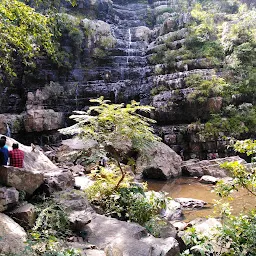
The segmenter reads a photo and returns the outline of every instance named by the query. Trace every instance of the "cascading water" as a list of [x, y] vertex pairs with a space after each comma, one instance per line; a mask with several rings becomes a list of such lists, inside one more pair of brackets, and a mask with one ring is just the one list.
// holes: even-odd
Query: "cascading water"
[[8, 123], [6, 123], [6, 135], [7, 137], [11, 137], [11, 129]]
[[128, 32], [128, 42], [127, 57], [127, 64], [129, 64], [129, 58], [130, 52], [131, 48], [130, 50], [131, 44], [131, 30], [129, 27]]
[[144, 70], [147, 64], [147, 61], [145, 55], [145, 50], [147, 46], [146, 42], [141, 38], [137, 36], [140, 28], [146, 26], [145, 22], [148, 9], [148, 4], [138, 4], [133, 3], [133, 4], [120, 5], [116, 4], [113, 5], [113, 9], [115, 14], [115, 21], [112, 25], [112, 33], [116, 40], [116, 44], [114, 54], [110, 58], [112, 59], [113, 67], [111, 71], [115, 83], [114, 88], [115, 101], [126, 101], [135, 98], [139, 98], [139, 87], [144, 76], [145, 72]]

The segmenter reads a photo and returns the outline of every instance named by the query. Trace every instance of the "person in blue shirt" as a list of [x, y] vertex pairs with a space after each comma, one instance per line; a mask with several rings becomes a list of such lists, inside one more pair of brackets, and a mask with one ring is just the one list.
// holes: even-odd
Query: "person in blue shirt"
[[8, 146], [6, 144], [6, 140], [7, 140], [6, 136], [1, 136], [0, 140], [1, 139], [5, 141], [5, 146], [4, 146], [8, 151]]
[[6, 140], [2, 138], [3, 137], [5, 136], [2, 136], [0, 140], [0, 151], [3, 155], [3, 160], [2, 165], [7, 165], [8, 161], [9, 153], [8, 148], [6, 144]]

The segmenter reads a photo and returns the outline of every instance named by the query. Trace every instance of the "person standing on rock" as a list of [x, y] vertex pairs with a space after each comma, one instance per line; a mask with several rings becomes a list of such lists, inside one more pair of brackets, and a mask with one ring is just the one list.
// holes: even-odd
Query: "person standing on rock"
[[13, 143], [12, 148], [14, 149], [10, 151], [9, 152], [10, 162], [10, 166], [12, 166], [16, 167], [21, 168], [23, 167], [24, 157], [24, 153], [23, 151], [19, 149], [19, 147], [18, 143]]
[[2, 165], [7, 165], [8, 161], [9, 154], [7, 145], [6, 144], [6, 137], [4, 136], [2, 136], [0, 140], [0, 151], [3, 155], [3, 160]]

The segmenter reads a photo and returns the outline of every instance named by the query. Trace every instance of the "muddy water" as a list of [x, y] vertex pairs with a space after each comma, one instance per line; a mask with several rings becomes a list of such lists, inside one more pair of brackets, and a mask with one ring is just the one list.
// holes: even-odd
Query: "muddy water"
[[[212, 216], [216, 217], [218, 216], [214, 211], [213, 207], [215, 199], [220, 199], [213, 191], [214, 187], [215, 186], [211, 185], [199, 183], [197, 179], [192, 178], [188, 178], [182, 177], [168, 182], [148, 180], [148, 189], [156, 191], [164, 191], [168, 193], [170, 197], [175, 198], [180, 197], [184, 197], [198, 199], [202, 200], [208, 203], [206, 208], [199, 210], [188, 210], [184, 211], [185, 221], [189, 221], [194, 219], [198, 217], [207, 217]], [[256, 207], [256, 198], [248, 193], [246, 190], [242, 190], [236, 191], [232, 194], [234, 198], [234, 201], [227, 200], [233, 208], [233, 214], [239, 214], [239, 212], [243, 212], [252, 209]]]

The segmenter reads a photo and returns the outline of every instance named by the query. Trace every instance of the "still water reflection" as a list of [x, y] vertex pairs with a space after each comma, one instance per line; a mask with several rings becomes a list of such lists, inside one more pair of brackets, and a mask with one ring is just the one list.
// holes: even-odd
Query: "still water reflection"
[[[189, 221], [198, 217], [205, 217], [212, 216], [216, 217], [218, 215], [214, 212], [213, 205], [215, 199], [221, 199], [213, 192], [214, 186], [206, 184], [199, 183], [197, 179], [193, 178], [182, 177], [169, 181], [162, 181], [148, 180], [148, 189], [156, 191], [164, 191], [168, 193], [170, 197], [174, 198], [181, 197], [199, 199], [207, 202], [207, 208], [199, 210], [189, 210], [183, 211], [185, 216], [185, 220]], [[242, 189], [237, 192], [236, 190], [233, 194], [234, 200], [232, 201], [227, 200], [233, 208], [233, 214], [238, 214], [239, 212], [243, 212], [252, 209], [256, 207], [256, 198], [248, 193], [246, 190]]]

